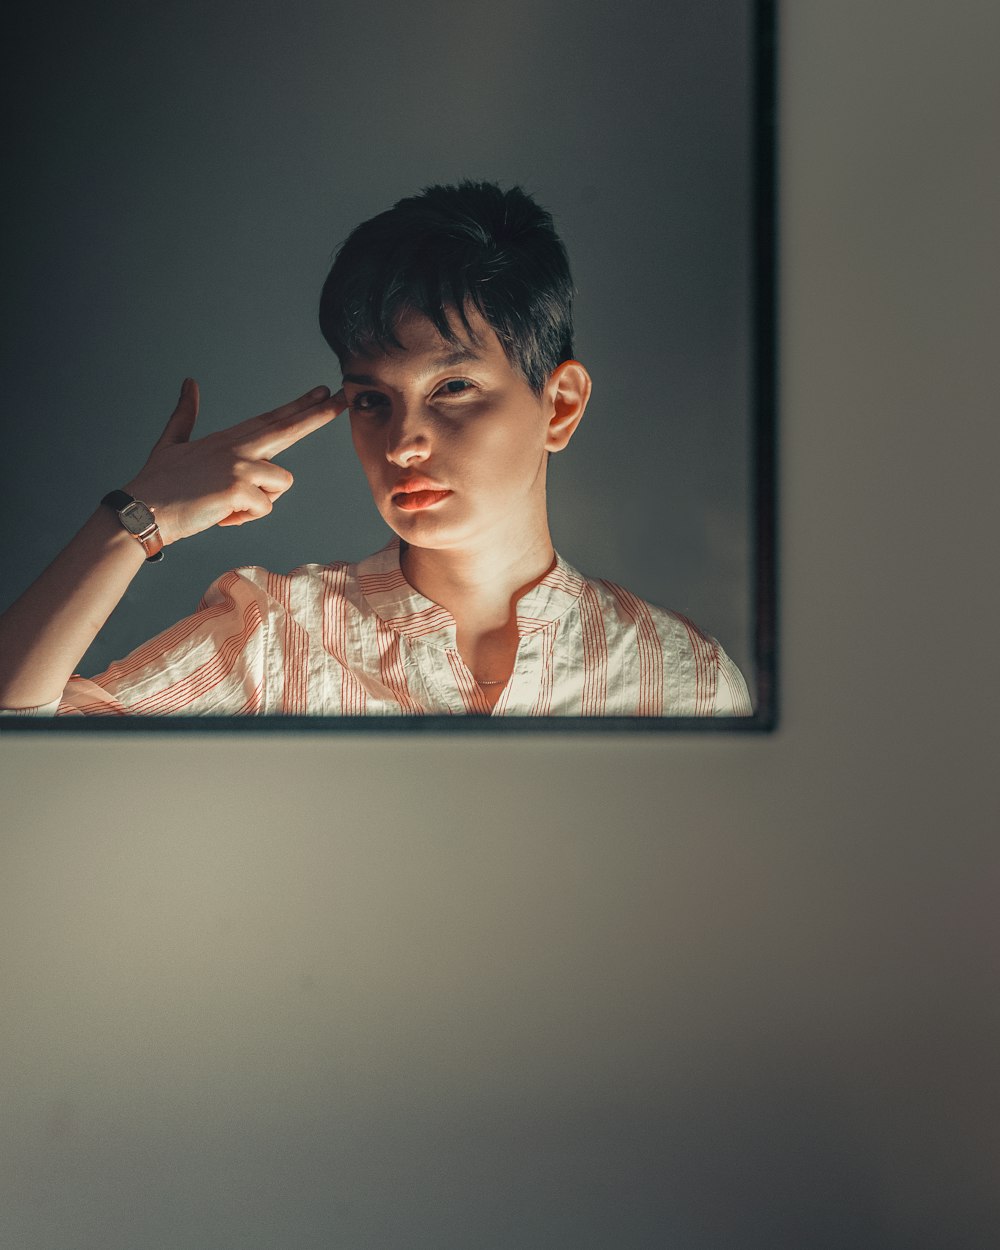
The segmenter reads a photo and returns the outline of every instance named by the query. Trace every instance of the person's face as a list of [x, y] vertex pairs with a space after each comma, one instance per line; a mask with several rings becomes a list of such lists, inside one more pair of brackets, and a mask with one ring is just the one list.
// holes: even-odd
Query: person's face
[[344, 360], [343, 389], [349, 404], [353, 442], [377, 507], [388, 525], [407, 542], [419, 547], [458, 548], [495, 537], [501, 539], [545, 519], [545, 452], [557, 449], [550, 428], [556, 407], [552, 383], [538, 396], [510, 364], [493, 329], [477, 314], [469, 315], [478, 343], [466, 336], [457, 317], [451, 319], [462, 341], [449, 344], [426, 317], [416, 313], [403, 317], [395, 332], [403, 350]]

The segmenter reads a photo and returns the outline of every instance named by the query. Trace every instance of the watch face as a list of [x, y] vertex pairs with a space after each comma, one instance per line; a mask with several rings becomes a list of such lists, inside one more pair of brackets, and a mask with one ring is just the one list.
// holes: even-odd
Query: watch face
[[130, 533], [138, 535], [146, 530], [155, 523], [155, 518], [146, 505], [139, 501], [134, 501], [121, 510], [119, 514], [123, 525]]

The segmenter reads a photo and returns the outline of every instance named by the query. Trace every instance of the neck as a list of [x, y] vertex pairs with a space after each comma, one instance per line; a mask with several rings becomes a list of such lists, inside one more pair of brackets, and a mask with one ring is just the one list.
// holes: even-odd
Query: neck
[[554, 562], [555, 556], [547, 526], [529, 541], [457, 550], [420, 548], [401, 543], [400, 565], [408, 583], [427, 598], [448, 610], [460, 628], [498, 629], [515, 619], [517, 600], [548, 573]]

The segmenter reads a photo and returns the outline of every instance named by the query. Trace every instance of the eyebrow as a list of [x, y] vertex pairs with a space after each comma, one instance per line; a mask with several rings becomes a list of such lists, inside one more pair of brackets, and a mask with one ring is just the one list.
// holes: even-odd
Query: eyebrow
[[[470, 361], [480, 362], [485, 358], [479, 353], [469, 348], [461, 346], [457, 346], [448, 352], [436, 357], [429, 362], [427, 372], [430, 373], [442, 368], [449, 368]], [[359, 373], [344, 373], [341, 381], [362, 385], [382, 385], [374, 375]]]
[[349, 382], [361, 385], [378, 385], [377, 379], [370, 375], [365, 374], [345, 373], [342, 376], [342, 382]]

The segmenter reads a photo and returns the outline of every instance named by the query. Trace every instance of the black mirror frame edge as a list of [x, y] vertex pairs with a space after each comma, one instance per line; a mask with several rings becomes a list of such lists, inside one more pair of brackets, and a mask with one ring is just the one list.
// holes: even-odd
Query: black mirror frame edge
[[777, 223], [777, 0], [753, 0], [753, 139], [754, 199], [752, 208], [753, 334], [751, 390], [754, 419], [753, 472], [755, 640], [754, 655], [757, 683], [757, 708], [750, 717], [537, 717], [441, 716], [345, 717], [267, 716], [245, 717], [7, 717], [0, 719], [0, 731], [57, 733], [102, 732], [336, 732], [427, 733], [553, 733], [770, 732], [778, 725], [776, 520], [777, 516], [777, 300], [778, 282]]

